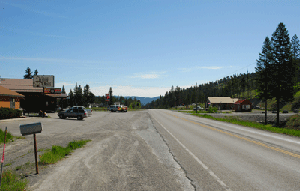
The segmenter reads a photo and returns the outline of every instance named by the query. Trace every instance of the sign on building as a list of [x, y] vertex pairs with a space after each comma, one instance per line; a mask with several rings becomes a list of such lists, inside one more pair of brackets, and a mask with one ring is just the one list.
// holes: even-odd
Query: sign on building
[[44, 88], [44, 94], [61, 94], [61, 88]]
[[37, 75], [33, 76], [33, 87], [54, 87], [54, 76], [52, 75]]

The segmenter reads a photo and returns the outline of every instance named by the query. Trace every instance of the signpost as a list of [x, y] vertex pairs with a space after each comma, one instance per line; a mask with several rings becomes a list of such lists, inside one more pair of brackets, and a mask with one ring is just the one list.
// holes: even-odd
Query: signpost
[[0, 181], [0, 185], [1, 187], [2, 176], [3, 166], [4, 160], [4, 156], [5, 146], [7, 131], [7, 126], [5, 129], [4, 142], [4, 144], [3, 153], [1, 161], [1, 168]]
[[37, 146], [36, 137], [36, 133], [41, 133], [42, 129], [42, 125], [41, 122], [37, 122], [39, 123], [24, 124], [20, 124], [20, 129], [22, 136], [33, 134], [34, 140], [34, 151], [35, 159], [36, 169], [36, 173], [39, 174], [38, 168], [37, 155]]

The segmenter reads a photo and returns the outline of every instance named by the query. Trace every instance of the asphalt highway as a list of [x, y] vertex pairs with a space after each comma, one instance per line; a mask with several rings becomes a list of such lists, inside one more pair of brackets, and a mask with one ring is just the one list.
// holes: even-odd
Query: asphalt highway
[[[242, 126], [200, 118], [183, 113], [166, 110], [146, 110], [123, 113], [113, 112], [93, 112], [93, 116], [80, 121], [73, 119], [59, 119], [57, 114], [49, 114], [52, 118], [30, 118], [15, 120], [6, 120], [0, 121], [0, 129], [7, 127], [14, 136], [20, 136], [19, 124], [42, 122], [43, 126], [43, 132], [37, 135], [38, 148], [51, 148], [53, 144], [64, 146], [72, 140], [87, 139], [93, 140], [83, 148], [78, 149], [64, 159], [40, 171], [39, 175], [29, 176], [29, 190], [154, 190], [259, 190], [300, 190], [300, 172], [299, 168], [300, 162], [300, 139], [295, 137], [280, 135]], [[28, 160], [33, 162], [32, 149], [32, 136], [7, 144], [6, 161], [12, 163], [12, 167]]]
[[149, 112], [160, 133], [162, 134], [175, 158], [179, 161], [182, 167], [186, 171], [188, 178], [195, 183], [197, 190], [300, 190], [300, 182], [299, 184], [300, 172], [299, 168], [300, 160], [300, 139], [298, 138], [277, 134], [255, 129], [196, 117], [166, 110], [150, 110]]

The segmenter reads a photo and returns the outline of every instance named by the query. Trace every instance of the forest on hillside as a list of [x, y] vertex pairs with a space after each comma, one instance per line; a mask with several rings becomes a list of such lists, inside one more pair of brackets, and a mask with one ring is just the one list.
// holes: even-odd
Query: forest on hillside
[[271, 38], [267, 37], [263, 43], [262, 50], [258, 55], [256, 62], [255, 72], [251, 73], [235, 74], [231, 76], [227, 76], [222, 79], [217, 80], [213, 82], [192, 86], [189, 88], [171, 87], [170, 91], [167, 91], [164, 96], [160, 96], [160, 98], [146, 105], [145, 108], [156, 108], [160, 109], [165, 108], [171, 108], [177, 106], [186, 106], [195, 103], [205, 103], [208, 97], [229, 97], [243, 99], [259, 99], [265, 102], [270, 99], [276, 99], [277, 103], [277, 113], [279, 113], [279, 102], [285, 102], [292, 101], [294, 97], [293, 97], [299, 89], [300, 75], [299, 71], [300, 59], [300, 45], [299, 40], [296, 34], [290, 40], [288, 31], [283, 23], [279, 23]]

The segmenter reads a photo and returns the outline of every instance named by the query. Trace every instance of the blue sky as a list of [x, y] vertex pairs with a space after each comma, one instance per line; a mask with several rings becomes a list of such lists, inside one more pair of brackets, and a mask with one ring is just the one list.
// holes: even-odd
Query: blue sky
[[299, 15], [300, 1], [258, 0], [209, 0], [205, 1], [183, 0], [124, 0], [120, 1], [92, 0], [79, 1], [69, 0], [59, 0], [47, 1], [39, 0], [23, 1], [14, 0], [0, 1], [0, 74], [2, 78], [23, 78], [26, 68], [37, 69], [40, 75], [55, 75], [55, 87], [61, 88], [63, 84], [67, 91], [74, 88], [76, 83], [82, 86], [89, 85], [93, 93], [101, 96], [109, 92], [109, 87], [113, 88], [113, 95], [154, 97], [165, 94], [170, 89], [172, 85], [186, 88], [194, 85], [217, 80], [230, 75], [255, 71], [256, 62], [264, 40], [266, 36], [271, 36], [281, 21], [285, 24], [291, 37], [295, 34], [300, 37]]

